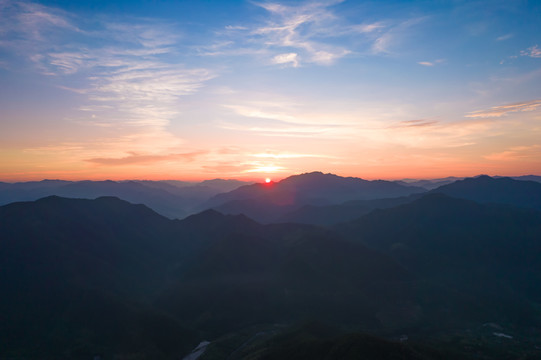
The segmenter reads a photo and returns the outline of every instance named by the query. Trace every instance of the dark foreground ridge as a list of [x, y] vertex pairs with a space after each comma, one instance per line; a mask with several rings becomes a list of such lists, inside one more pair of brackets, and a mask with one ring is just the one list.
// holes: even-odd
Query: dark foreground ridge
[[[507, 206], [479, 204], [442, 195], [430, 195], [406, 204], [373, 212], [329, 230], [310, 225], [288, 224], [262, 225], [242, 215], [224, 215], [212, 209], [182, 220], [169, 220], [143, 205], [135, 205], [111, 196], [91, 200], [50, 197], [32, 202], [14, 203], [0, 207], [0, 315], [0, 358], [21, 359], [94, 358], [180, 359], [204, 340], [212, 341], [200, 359], [348, 359], [362, 355], [369, 359], [522, 358], [539, 355], [541, 315], [539, 310], [541, 275], [540, 212]], [[290, 328], [309, 319], [309, 326]], [[337, 329], [328, 333], [320, 327]]]

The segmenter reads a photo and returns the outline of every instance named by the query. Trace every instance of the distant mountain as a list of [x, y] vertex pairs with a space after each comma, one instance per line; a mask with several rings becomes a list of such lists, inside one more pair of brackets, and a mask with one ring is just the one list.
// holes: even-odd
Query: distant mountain
[[53, 195], [67, 197], [92, 199], [103, 196], [115, 196], [133, 203], [142, 203], [163, 215], [172, 218], [183, 218], [195, 212], [195, 208], [200, 204], [216, 194], [236, 188], [238, 186], [250, 183], [233, 180], [226, 180], [217, 179], [196, 183], [192, 183], [176, 181], [148, 181], [144, 180], [130, 181], [79, 181], [45, 180], [37, 182], [7, 183], [0, 184], [0, 205], [18, 201], [32, 201], [44, 197]]
[[522, 176], [512, 177], [513, 179], [518, 180], [523, 180], [530, 181], [541, 182], [541, 176], [531, 175], [526, 175]]
[[[416, 275], [428, 281], [438, 283], [458, 293], [466, 294], [480, 306], [476, 314], [471, 314], [471, 318], [485, 318], [486, 322], [497, 322], [516, 325], [521, 324], [540, 324], [540, 314], [535, 304], [541, 301], [541, 258], [541, 212], [501, 205], [483, 205], [467, 200], [452, 198], [442, 194], [429, 194], [416, 201], [390, 209], [377, 210], [354, 221], [336, 226], [335, 229], [354, 241], [384, 252], [394, 258]], [[455, 304], [443, 301], [440, 305], [451, 311]]]
[[464, 178], [454, 177], [448, 177], [444, 178], [430, 179], [415, 180], [411, 179], [407, 179], [395, 181], [396, 183], [407, 186], [414, 186], [423, 188], [427, 190], [431, 190], [436, 188], [440, 186], [446, 185], [455, 182]]
[[471, 200], [482, 203], [498, 203], [530, 208], [541, 210], [541, 183], [532, 181], [516, 180], [509, 178], [494, 178], [484, 175], [457, 181], [451, 184], [445, 185], [432, 190], [433, 193], [442, 193], [451, 196]]
[[311, 205], [306, 205], [298, 209], [285, 213], [284, 210], [280, 211], [282, 215], [273, 219], [273, 222], [288, 222], [326, 226], [332, 225], [353, 220], [358, 218], [376, 209], [383, 209], [393, 207], [411, 202], [422, 196], [424, 194], [415, 194], [407, 197], [401, 197], [385, 199], [365, 200], [355, 200], [336, 205], [319, 206]]
[[[447, 178], [426, 179], [422, 179], [418, 180], [414, 179], [406, 179], [395, 181], [397, 183], [402, 185], [411, 186], [415, 186], [423, 188], [427, 190], [432, 190], [437, 188], [441, 186], [447, 185], [457, 181], [465, 179], [464, 177], [445, 177]], [[532, 181], [541, 182], [541, 176], [531, 175], [522, 175], [524, 176], [519, 176], [509, 177], [515, 180], [528, 181]], [[493, 176], [493, 178], [502, 178], [502, 176]]]
[[263, 184], [255, 184], [248, 186], [244, 186], [230, 192], [214, 196], [204, 206], [217, 209], [224, 212], [234, 214], [243, 213], [248, 216], [257, 218], [263, 221], [269, 221], [305, 205], [328, 205], [342, 203], [346, 201], [391, 198], [424, 192], [423, 188], [405, 186], [392, 182], [380, 180], [371, 181], [350, 177], [346, 178], [331, 174], [324, 174], [320, 172], [314, 172], [292, 176], [275, 183]]
[[205, 186], [209, 188], [215, 189], [216, 191], [223, 192], [228, 192], [240, 187], [253, 184], [254, 182], [241, 181], [233, 179], [221, 179], [217, 179], [205, 180], [197, 184], [197, 185], [201, 186]]

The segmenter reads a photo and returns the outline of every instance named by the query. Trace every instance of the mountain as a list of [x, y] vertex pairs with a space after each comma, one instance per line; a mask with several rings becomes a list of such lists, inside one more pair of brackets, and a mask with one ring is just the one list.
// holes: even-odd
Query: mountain
[[516, 180], [509, 178], [494, 178], [484, 175], [457, 181], [451, 184], [445, 185], [432, 190], [433, 193], [442, 193], [454, 197], [467, 199], [482, 203], [498, 203], [530, 208], [541, 210], [541, 183], [523, 180]]
[[146, 205], [161, 214], [170, 218], [183, 218], [195, 212], [195, 208], [201, 203], [213, 196], [224, 191], [229, 191], [241, 185], [245, 185], [250, 183], [233, 180], [228, 180], [217, 179], [194, 183], [175, 181], [148, 181], [144, 180], [130, 181], [81, 181], [45, 180], [37, 182], [7, 183], [0, 184], [0, 205], [6, 204], [18, 201], [32, 201], [44, 197], [53, 195], [65, 197], [92, 199], [103, 196], [113, 196], [121, 198], [133, 203], [141, 203]]
[[273, 220], [276, 222], [289, 222], [324, 226], [328, 226], [356, 219], [376, 209], [382, 209], [389, 208], [408, 203], [422, 196], [422, 194], [415, 194], [407, 197], [402, 197], [385, 199], [365, 200], [355, 200], [336, 205], [319, 206], [313, 205], [306, 205], [298, 209], [288, 212], [281, 211], [281, 215]]
[[[271, 322], [293, 323], [308, 318], [378, 330], [390, 325], [399, 328], [414, 321], [415, 297], [407, 288], [412, 280], [407, 271], [388, 258], [363, 246], [346, 242], [331, 232], [316, 227], [290, 224], [263, 226], [243, 216], [228, 216], [209, 210], [181, 221], [164, 218], [143, 205], [133, 205], [116, 198], [104, 197], [93, 200], [60, 198], [53, 196], [33, 202], [19, 202], [0, 207], [0, 294], [0, 357], [54, 357], [90, 358], [98, 353], [105, 358], [116, 356], [163, 359], [176, 358], [192, 349], [204, 336], [214, 337], [242, 327]], [[401, 310], [397, 311], [395, 299], [400, 297]]]
[[458, 180], [462, 180], [464, 178], [454, 177], [445, 177], [447, 178], [427, 179], [417, 180], [411, 179], [407, 179], [395, 181], [396, 183], [407, 186], [414, 186], [423, 188], [427, 190], [431, 190], [441, 186], [449, 184], [454, 182]]
[[336, 359], [345, 360], [349, 359], [354, 360], [360, 359], [371, 360], [439, 360], [465, 358], [463, 354], [451, 351], [442, 352], [423, 345], [411, 345], [406, 342], [390, 341], [370, 335], [358, 333], [344, 333], [335, 328], [316, 322], [309, 322], [278, 333], [271, 331], [262, 331], [257, 336], [247, 340], [232, 355], [227, 351], [227, 347], [232, 345], [230, 338], [220, 339], [213, 343], [203, 355], [200, 360], [214, 360], [226, 358], [232, 360], [252, 359], [257, 360], [267, 359], [286, 360], [323, 360]]
[[531, 175], [524, 175], [522, 176], [512, 177], [513, 179], [518, 180], [523, 180], [530, 181], [541, 182], [541, 176]]
[[324, 174], [320, 172], [314, 172], [292, 176], [275, 183], [259, 184], [244, 186], [230, 192], [214, 196], [204, 206], [208, 208], [214, 208], [225, 213], [237, 214], [242, 213], [248, 216], [253, 217], [265, 222], [269, 222], [286, 213], [297, 209], [305, 205], [326, 205], [337, 204], [352, 200], [364, 200], [390, 198], [410, 195], [411, 194], [425, 192], [423, 188], [405, 186], [392, 182], [380, 180], [371, 181], [350, 177], [342, 177], [331, 174]]
[[[541, 298], [540, 212], [506, 206], [484, 205], [440, 195], [430, 195], [413, 202], [393, 208], [374, 211], [353, 222], [337, 225], [334, 230], [293, 223], [262, 225], [242, 215], [224, 215], [211, 209], [181, 220], [169, 220], [143, 205], [134, 205], [110, 196], [92, 200], [51, 197], [32, 202], [13, 203], [0, 208], [0, 358], [119, 358], [164, 359], [181, 358], [203, 340], [210, 340], [209, 357], [214, 343], [233, 360], [245, 344], [262, 344], [259, 340], [269, 339], [256, 353], [247, 353], [245, 358], [296, 357], [289, 330], [292, 325], [315, 320], [341, 329], [337, 336], [316, 338], [298, 346], [307, 354], [320, 350], [332, 359], [360, 352], [386, 348], [391, 359], [400, 351], [414, 359], [417, 354], [433, 356], [416, 346], [425, 342], [436, 348], [454, 349], [460, 354], [474, 353], [484, 358], [518, 358], [537, 353], [541, 320], [537, 304]], [[389, 339], [408, 338], [408, 346], [347, 333], [366, 332]]]
[[[541, 318], [536, 304], [541, 301], [541, 291], [537, 284], [541, 284], [541, 212], [509, 206], [477, 203], [467, 200], [453, 198], [442, 194], [429, 194], [416, 201], [390, 209], [377, 210], [354, 221], [336, 226], [335, 229], [355, 242], [364, 244], [391, 256], [420, 279], [443, 285], [452, 292], [466, 294], [478, 307], [475, 314], [469, 314], [470, 319], [476, 319], [489, 323], [498, 323], [518, 327], [528, 324], [539, 326]], [[440, 304], [452, 312], [455, 304], [445, 301]]]
[[33, 202], [12, 204], [0, 207], [0, 292], [2, 296], [0, 300], [0, 358], [69, 358], [80, 359], [113, 353], [126, 357], [143, 353], [159, 359], [169, 358], [172, 353], [184, 353], [196, 344], [196, 334], [186, 329], [175, 319], [149, 304], [148, 299], [161, 289], [168, 266], [174, 261], [174, 238], [169, 225], [170, 221], [142, 205], [133, 205], [115, 198], [100, 198], [96, 200], [67, 199], [56, 197], [49, 197]]

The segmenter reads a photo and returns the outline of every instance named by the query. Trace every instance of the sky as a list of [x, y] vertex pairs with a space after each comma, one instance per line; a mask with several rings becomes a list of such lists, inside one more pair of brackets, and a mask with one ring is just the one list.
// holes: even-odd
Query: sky
[[111, 179], [170, 179], [199, 180], [215, 178], [233, 178], [250, 180], [277, 179], [304, 172], [319, 171], [371, 179], [434, 178], [452, 176], [541, 174], [541, 1], [500, 0], [478, 1], [260, 1], [164, 0], [22, 1], [0, 0], [0, 181]]

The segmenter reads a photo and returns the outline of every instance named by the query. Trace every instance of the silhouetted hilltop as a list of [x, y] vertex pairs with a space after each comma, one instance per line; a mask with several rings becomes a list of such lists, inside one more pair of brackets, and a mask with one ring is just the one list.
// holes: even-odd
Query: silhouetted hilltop
[[[0, 207], [0, 349], [0, 358], [62, 358], [87, 359], [99, 354], [104, 358], [123, 357], [157, 359], [181, 358], [201, 341], [209, 339], [232, 359], [241, 359], [244, 342], [253, 346], [245, 358], [297, 357], [288, 336], [283, 344], [279, 337], [290, 325], [312, 319], [352, 332], [365, 332], [395, 339], [405, 336], [412, 339], [411, 347], [373, 338], [366, 343], [363, 335], [340, 335], [313, 339], [298, 346], [304, 354], [319, 353], [335, 358], [360, 352], [382, 346], [390, 357], [398, 351], [418, 350], [427, 358], [440, 358], [424, 346], [416, 347], [417, 341], [432, 343], [449, 353], [468, 354], [488, 358], [522, 358], [539, 355], [534, 345], [540, 343], [541, 313], [537, 304], [541, 302], [541, 211], [500, 204], [483, 204], [435, 192], [408, 199], [384, 199], [364, 203], [381, 207], [352, 221], [329, 228], [291, 223], [263, 225], [243, 215], [225, 215], [211, 209], [180, 220], [169, 220], [144, 205], [134, 205], [114, 197], [101, 197], [95, 200], [61, 198], [56, 195], [31, 202], [18, 202]], [[267, 328], [259, 341], [259, 331]]]
[[276, 222], [289, 222], [318, 225], [327, 226], [356, 219], [376, 209], [382, 209], [389, 208], [408, 203], [422, 196], [422, 194], [415, 194], [405, 197], [369, 200], [355, 200], [336, 205], [319, 206], [313, 205], [306, 205], [298, 209], [289, 212], [281, 211], [282, 216], [272, 219]]
[[516, 180], [509, 178], [494, 178], [484, 175], [473, 178], [468, 178], [457, 181], [451, 184], [445, 185], [431, 191], [433, 192], [442, 193], [450, 196], [472, 200], [483, 203], [499, 203], [531, 208], [541, 210], [541, 183], [532, 181]]
[[[429, 194], [416, 201], [390, 209], [377, 210], [354, 221], [334, 227], [355, 242], [359, 242], [390, 255], [415, 274], [429, 281], [440, 283], [459, 293], [466, 294], [479, 306], [477, 314], [470, 314], [471, 318], [484, 319], [488, 322], [504, 322], [512, 324], [540, 324], [540, 314], [533, 304], [541, 300], [541, 293], [535, 284], [541, 284], [541, 212], [501, 205], [481, 204], [467, 200], [452, 198], [443, 194]], [[448, 303], [449, 309], [454, 307], [454, 303]]]
[[0, 205], [18, 201], [32, 201], [44, 197], [53, 195], [65, 197], [92, 199], [103, 196], [115, 196], [134, 203], [142, 203], [163, 215], [172, 218], [183, 218], [193, 213], [195, 208], [212, 196], [222, 192], [230, 190], [248, 183], [235, 180], [227, 180], [216, 179], [195, 183], [172, 181], [151, 181], [145, 180], [139, 181], [80, 181], [46, 180], [34, 182], [9, 183], [0, 184]]
[[392, 182], [380, 180], [371, 181], [350, 177], [346, 178], [331, 174], [324, 174], [320, 172], [313, 172], [304, 174], [291, 176], [276, 183], [262, 184], [255, 184], [241, 187], [230, 192], [214, 196], [205, 206], [215, 208], [226, 213], [241, 213], [264, 222], [271, 222], [291, 211], [295, 210], [305, 205], [321, 205], [338, 204], [346, 201], [389, 198], [405, 196], [426, 191], [422, 188], [405, 186]]
[[132, 354], [143, 353], [160, 358], [175, 352], [184, 353], [196, 344], [196, 334], [185, 329], [179, 322], [147, 303], [161, 288], [175, 253], [170, 221], [142, 205], [132, 205], [117, 198], [107, 197], [94, 200], [69, 199], [53, 196], [33, 202], [15, 203], [0, 207], [0, 265], [3, 273], [0, 279], [0, 311], [2, 318], [0, 325], [0, 358], [64, 358], [87, 359], [101, 353]]
[[197, 343], [200, 332], [214, 337], [240, 327], [273, 321], [293, 322], [308, 318], [320, 318], [325, 321], [378, 329], [388, 322], [384, 319], [374, 315], [393, 313], [393, 326], [403, 326], [417, 320], [405, 309], [396, 313], [395, 302], [387, 298], [401, 297], [401, 309], [415, 308], [415, 298], [406, 290], [412, 280], [404, 269], [388, 258], [361, 245], [348, 243], [331, 232], [311, 226], [290, 224], [263, 226], [243, 216], [228, 216], [209, 210], [180, 221], [168, 220], [143, 205], [133, 205], [117, 198], [104, 197], [94, 200], [61, 198], [53, 196], [33, 202], [14, 203], [0, 207], [0, 233], [2, 237], [0, 260], [2, 268], [0, 310], [4, 321], [0, 322], [0, 356], [38, 356], [87, 358], [97, 354], [144, 354], [149, 358], [169, 358], [186, 352]]

